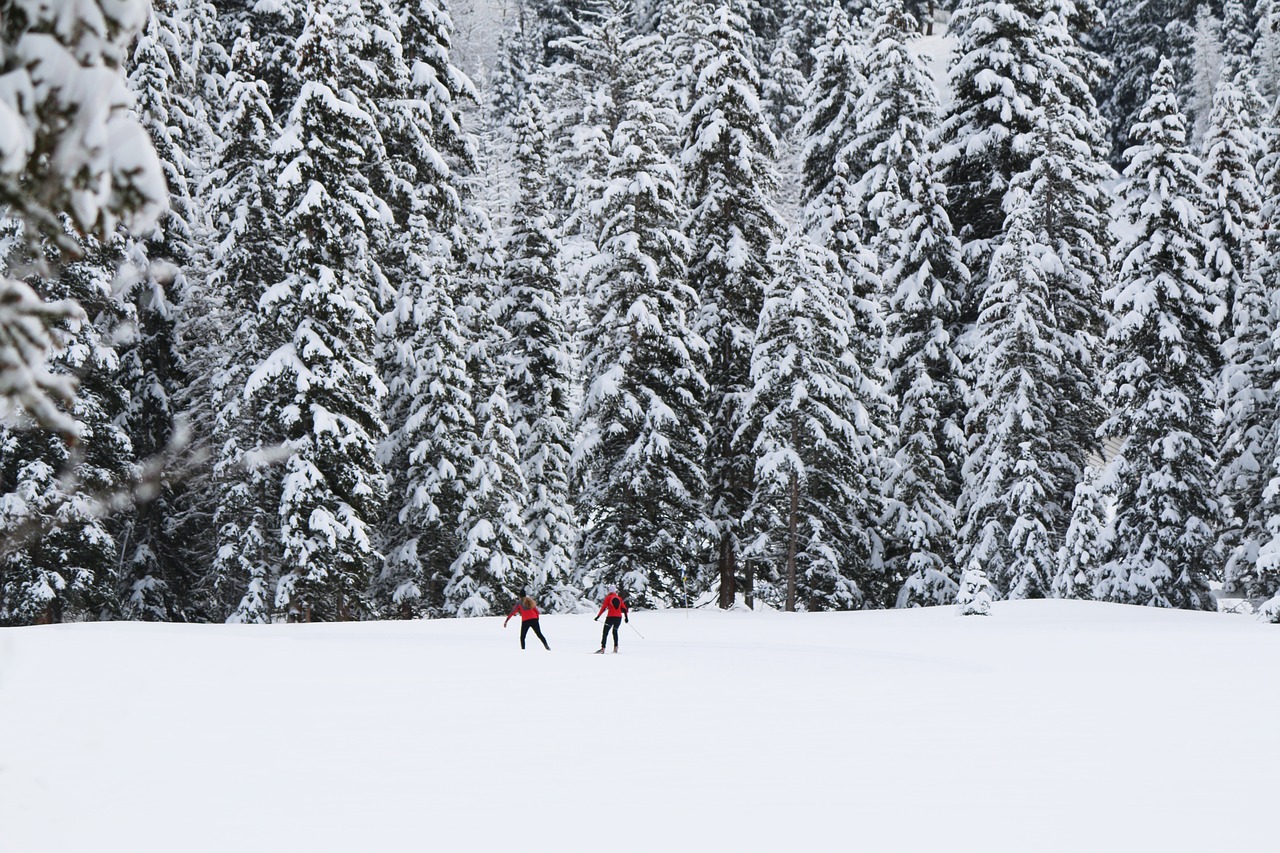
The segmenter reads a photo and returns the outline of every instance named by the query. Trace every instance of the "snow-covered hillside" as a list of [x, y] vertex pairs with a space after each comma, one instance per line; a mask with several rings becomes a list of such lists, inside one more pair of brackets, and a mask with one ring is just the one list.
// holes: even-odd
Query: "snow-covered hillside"
[[545, 616], [544, 629], [553, 650], [518, 650], [516, 626], [489, 619], [297, 626], [195, 626], [107, 623], [0, 630], [0, 852], [13, 853], [248, 853], [252, 851], [773, 851], [1127, 851], [1275, 850], [1274, 808], [1280, 785], [1280, 629], [1241, 617], [1066, 601], [997, 603], [992, 617], [957, 617], [953, 609], [828, 614], [640, 612], [623, 629], [621, 655], [592, 656], [600, 628], [585, 616]]

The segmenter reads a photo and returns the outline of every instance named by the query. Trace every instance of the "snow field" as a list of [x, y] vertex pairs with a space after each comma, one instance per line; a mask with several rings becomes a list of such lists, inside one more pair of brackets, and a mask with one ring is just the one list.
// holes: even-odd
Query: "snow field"
[[621, 632], [622, 654], [594, 656], [601, 625], [584, 616], [544, 616], [550, 651], [518, 648], [518, 626], [494, 619], [300, 626], [191, 626], [115, 623], [0, 630], [0, 850], [4, 853], [160, 853], [208, 851], [590, 850], [1133, 851], [1274, 850], [1265, 820], [1280, 793], [1280, 630], [1248, 618], [1066, 601], [997, 603], [991, 617], [956, 617], [954, 608], [837, 614], [638, 612]]

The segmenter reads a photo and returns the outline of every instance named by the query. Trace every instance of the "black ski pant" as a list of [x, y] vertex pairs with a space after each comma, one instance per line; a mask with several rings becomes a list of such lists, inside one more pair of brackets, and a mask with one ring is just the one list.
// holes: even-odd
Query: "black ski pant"
[[613, 643], [615, 650], [618, 646], [618, 634], [619, 626], [622, 621], [622, 617], [618, 616], [607, 616], [605, 622], [602, 634], [601, 645], [601, 649], [605, 648], [607, 640], [610, 630], [612, 630], [613, 638]]
[[549, 646], [539, 627], [539, 620], [535, 618], [530, 620], [523, 621], [521, 625], [520, 642], [520, 647], [524, 650], [526, 637], [529, 631], [532, 630], [539, 640], [543, 643], [544, 647], [549, 650]]

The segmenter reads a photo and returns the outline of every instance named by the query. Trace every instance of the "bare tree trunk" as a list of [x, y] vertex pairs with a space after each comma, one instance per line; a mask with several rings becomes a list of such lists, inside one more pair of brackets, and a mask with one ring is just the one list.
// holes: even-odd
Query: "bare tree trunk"
[[795, 612], [796, 586], [796, 556], [798, 532], [798, 474], [793, 470], [790, 476], [790, 491], [788, 551], [787, 560], [787, 580], [785, 606], [787, 612]]
[[723, 609], [728, 609], [733, 606], [736, 590], [736, 584], [735, 575], [736, 565], [734, 549], [731, 534], [726, 530], [722, 535], [719, 552], [719, 565], [720, 583], [719, 606]]
[[925, 25], [925, 35], [928, 36], [934, 35], [935, 0], [929, 0], [927, 18]]

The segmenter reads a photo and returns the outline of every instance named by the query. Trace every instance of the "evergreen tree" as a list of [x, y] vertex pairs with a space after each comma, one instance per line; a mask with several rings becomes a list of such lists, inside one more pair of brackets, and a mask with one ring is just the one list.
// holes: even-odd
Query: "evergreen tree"
[[970, 414], [970, 453], [965, 465], [966, 487], [957, 510], [962, 520], [957, 558], [964, 564], [976, 562], [991, 576], [995, 589], [1005, 598], [1037, 598], [1046, 596], [1055, 573], [1056, 556], [1068, 509], [1060, 503], [1069, 449], [1054, 440], [1057, 392], [1063, 381], [1063, 340], [1053, 315], [1051, 281], [1060, 263], [1042, 227], [1045, 200], [1033, 193], [1011, 210], [1007, 238], [996, 251], [975, 334], [974, 358], [976, 371]]
[[1258, 30], [1252, 53], [1259, 92], [1265, 103], [1274, 104], [1280, 95], [1280, 5], [1274, 0], [1259, 0], [1254, 8], [1254, 15], [1258, 21]]
[[1084, 599], [1092, 598], [1099, 568], [1107, 559], [1110, 536], [1107, 514], [1107, 495], [1099, 488], [1100, 470], [1089, 467], [1076, 487], [1070, 520], [1058, 557], [1057, 572], [1052, 585], [1053, 598]]
[[530, 592], [558, 609], [571, 606], [574, 595], [568, 585], [576, 529], [570, 505], [569, 472], [572, 443], [570, 406], [572, 365], [565, 319], [559, 240], [552, 229], [546, 212], [548, 205], [546, 115], [536, 94], [530, 94], [521, 106], [517, 124], [517, 155], [521, 192], [513, 212], [514, 229], [508, 241], [503, 296], [498, 305], [500, 323], [511, 336], [507, 358], [507, 385], [511, 395], [512, 422], [528, 493], [525, 514], [525, 525], [534, 559]]
[[386, 203], [375, 195], [364, 171], [386, 159], [373, 117], [363, 107], [369, 81], [360, 56], [371, 33], [359, 7], [345, 0], [309, 5], [296, 49], [296, 70], [301, 85], [280, 137], [273, 146], [287, 242], [284, 253], [285, 277], [270, 287], [259, 302], [283, 342], [268, 356], [248, 382], [245, 393], [257, 403], [268, 397], [280, 403], [269, 429], [279, 431], [286, 451], [278, 513], [284, 570], [277, 585], [275, 607], [293, 619], [349, 619], [361, 613], [376, 554], [371, 528], [383, 501], [383, 473], [375, 449], [385, 429], [380, 415], [385, 390], [373, 363], [374, 297], [378, 274], [373, 253], [390, 216]]
[[[207, 298], [215, 320], [204, 327], [201, 351], [193, 362], [201, 372], [197, 380], [207, 384], [213, 418], [210, 440], [212, 474], [208, 488], [214, 534], [214, 557], [203, 589], [212, 616], [237, 622], [267, 622], [273, 614], [273, 587], [279, 575], [281, 554], [273, 508], [279, 506], [279, 479], [264, 462], [269, 450], [283, 439], [282, 433], [264, 426], [279, 422], [278, 399], [247, 400], [244, 393], [251, 373], [284, 340], [259, 307], [260, 300], [286, 273], [280, 256], [286, 238], [272, 166], [271, 145], [280, 132], [269, 103], [270, 91], [258, 73], [263, 60], [255, 34], [247, 24], [240, 26], [231, 51], [231, 66], [226, 82], [227, 115], [221, 128], [222, 145], [209, 176], [209, 205], [216, 235]], [[225, 340], [236, 340], [236, 347], [225, 347]]]
[[[799, 131], [805, 142], [802, 153], [802, 198], [806, 201], [805, 224], [810, 234], [833, 217], [830, 208], [844, 206], [845, 190], [866, 170], [866, 162], [850, 162], [846, 154], [857, 135], [858, 99], [868, 87], [856, 35], [843, 6], [832, 4], [825, 34], [814, 50], [815, 59], [805, 111], [800, 121]], [[823, 232], [820, 241], [830, 246], [827, 234]]]
[[1273, 294], [1280, 274], [1280, 238], [1276, 229], [1277, 210], [1280, 205], [1280, 171], [1276, 117], [1273, 111], [1258, 134], [1258, 225], [1252, 263], [1231, 308], [1231, 335], [1224, 347], [1227, 360], [1224, 385], [1226, 413], [1221, 470], [1237, 472], [1234, 484], [1230, 478], [1221, 485], [1226, 499], [1232, 502], [1241, 527], [1240, 541], [1229, 553], [1224, 573], [1225, 586], [1255, 598], [1264, 597], [1280, 586], [1266, 555], [1273, 549], [1279, 493], [1276, 488], [1277, 454], [1280, 443], [1280, 424], [1275, 413], [1276, 394], [1280, 392], [1280, 377], [1273, 361], [1279, 341], [1280, 307], [1266, 294]]
[[1103, 55], [1112, 63], [1113, 71], [1101, 107], [1110, 124], [1112, 135], [1112, 161], [1119, 164], [1128, 145], [1128, 130], [1138, 122], [1140, 112], [1151, 93], [1151, 81], [1162, 58], [1169, 57], [1180, 93], [1190, 84], [1196, 14], [1202, 0], [1146, 0], [1137, 4], [1126, 0], [1103, 0], [1106, 23], [1099, 35]]
[[[114, 340], [126, 316], [112, 296], [112, 285], [122, 249], [118, 241], [106, 246], [86, 239], [80, 260], [63, 266], [55, 279], [30, 278], [27, 283], [49, 300], [74, 300], [92, 319], [77, 326], [63, 350], [50, 362], [51, 369], [78, 377], [77, 393], [68, 413], [75, 423], [74, 436], [35, 428], [30, 419], [0, 430], [0, 521], [6, 534], [0, 550], [0, 624], [7, 625], [119, 618], [122, 614], [119, 592], [121, 546], [119, 525], [102, 516], [113, 497], [128, 493], [134, 480], [133, 448], [121, 424], [129, 399], [115, 380], [120, 358]], [[15, 260], [25, 263], [20, 252]]]
[[[1077, 36], [1091, 6], [1032, 0], [1005, 3], [989, 0], [963, 0], [955, 14], [952, 27], [959, 33], [960, 49], [948, 75], [955, 96], [940, 127], [942, 175], [948, 188], [953, 223], [966, 248], [966, 258], [975, 274], [985, 273], [991, 252], [1002, 237], [1006, 210], [1005, 196], [1016, 176], [1027, 171], [1037, 151], [1032, 139], [1048, 90], [1053, 89], [1085, 123], [1101, 124], [1090, 90], [1098, 82], [1101, 68], [1097, 57], [1080, 46]], [[981, 293], [973, 293], [967, 303], [970, 312], [981, 303]], [[986, 279], [976, 278], [974, 284], [981, 286]]]
[[808, 81], [802, 70], [800, 54], [806, 49], [799, 40], [799, 32], [793, 29], [780, 32], [774, 47], [762, 72], [762, 105], [770, 120], [772, 130], [780, 140], [789, 137], [803, 114]]
[[979, 564], [975, 562], [966, 569], [961, 577], [960, 586], [956, 599], [961, 615], [989, 615], [991, 610], [993, 593], [990, 583]]
[[[707, 405], [710, 424], [707, 473], [716, 552], [715, 567], [721, 608], [733, 605], [739, 581], [740, 524], [752, 494], [754, 434], [740, 429], [750, 381], [751, 353], [765, 289], [774, 274], [767, 256], [781, 226], [771, 202], [776, 183], [772, 162], [777, 144], [758, 103], [759, 79], [745, 48], [745, 22], [728, 7], [718, 7], [697, 48], [691, 104], [685, 120], [683, 162], [690, 216], [686, 230], [695, 249], [689, 265], [689, 280], [702, 299], [697, 331], [710, 347]], [[752, 583], [749, 574], [743, 577], [745, 593], [750, 594]]]
[[916, 161], [907, 166], [911, 178], [907, 193], [888, 213], [893, 250], [882, 279], [888, 302], [887, 390], [897, 407], [897, 431], [890, 447], [894, 462], [886, 485], [891, 513], [885, 522], [890, 578], [902, 579], [896, 606], [946, 604], [956, 596], [957, 571], [954, 563], [955, 507], [966, 446], [962, 411], [964, 365], [959, 360], [950, 331], [959, 314], [959, 299], [970, 278], [945, 210], [945, 191], [932, 171], [928, 148]]
[[753, 388], [746, 430], [755, 435], [755, 490], [749, 523], [756, 535], [744, 555], [768, 566], [767, 577], [785, 583], [785, 609], [794, 611], [798, 603], [808, 610], [847, 609], [876, 604], [884, 598], [886, 582], [876, 555], [879, 550], [871, 490], [876, 487], [877, 437], [867, 433], [867, 382], [847, 355], [851, 330], [850, 309], [841, 301], [840, 272], [832, 254], [795, 234], [775, 249], [772, 264], [778, 273], [766, 294], [752, 361]]
[[1115, 491], [1115, 533], [1113, 558], [1102, 568], [1094, 594], [1102, 600], [1203, 610], [1214, 607], [1207, 583], [1218, 562], [1213, 542], [1220, 514], [1212, 483], [1212, 455], [1219, 339], [1216, 317], [1223, 308], [1202, 270], [1208, 248], [1203, 233], [1205, 192], [1196, 158], [1187, 150], [1185, 121], [1177, 106], [1172, 62], [1164, 61], [1158, 69], [1151, 96], [1131, 134], [1134, 141], [1120, 194], [1124, 219], [1134, 234], [1118, 250], [1118, 280], [1108, 295], [1116, 319], [1108, 335], [1113, 350], [1107, 362], [1105, 392], [1115, 405], [1100, 434], [1120, 441], [1120, 450], [1108, 469], [1107, 487]]
[[[200, 276], [199, 261], [207, 236], [195, 186], [216, 143], [215, 131], [208, 123], [209, 109], [202, 103], [207, 86], [192, 47], [215, 34], [201, 31], [200, 26], [216, 28], [216, 18], [205, 4], [159, 2], [133, 50], [129, 87], [137, 96], [139, 114], [164, 169], [170, 199], [169, 210], [146, 236], [125, 246], [128, 273], [122, 275], [116, 294], [128, 304], [135, 333], [122, 349], [119, 382], [131, 392], [124, 423], [140, 460], [156, 457], [183, 439], [178, 398], [189, 383], [178, 341], [192, 274]], [[189, 484], [164, 481], [154, 497], [133, 510], [124, 521], [121, 600], [126, 618], [170, 620], [186, 619], [192, 611], [197, 562], [189, 540], [200, 537], [200, 526], [184, 529], [179, 523]]]
[[628, 592], [632, 602], [652, 604], [686, 601], [707, 530], [705, 521], [707, 426], [702, 406], [707, 397], [708, 346], [692, 327], [698, 313], [698, 296], [685, 278], [690, 243], [681, 231], [686, 216], [680, 195], [678, 170], [664, 154], [661, 114], [652, 106], [653, 86], [643, 76], [652, 42], [638, 37], [625, 43], [630, 69], [622, 118], [610, 148], [614, 152], [607, 188], [599, 203], [602, 228], [587, 279], [590, 313], [583, 365], [587, 389], [581, 413], [581, 435], [573, 456], [579, 487], [577, 509], [583, 532], [575, 574], [592, 597], [612, 581]]
[[[149, 4], [128, 1], [117, 3], [82, 2], [74, 7], [27, 5], [6, 10], [4, 31], [0, 38], [6, 84], [0, 102], [9, 131], [0, 147], [0, 203], [9, 217], [24, 223], [25, 254], [48, 272], [42, 239], [58, 250], [60, 260], [78, 259], [83, 251], [66, 227], [65, 216], [73, 231], [105, 240], [119, 224], [140, 229], [148, 227], [165, 207], [166, 196], [160, 164], [143, 129], [131, 112], [134, 102], [120, 74], [128, 47], [147, 21]], [[74, 302], [51, 303], [16, 275], [0, 279], [0, 417], [31, 415], [39, 425], [72, 436], [77, 430], [74, 419], [61, 409], [73, 396], [73, 382], [62, 372], [48, 369], [47, 360], [59, 345], [51, 328], [84, 318]]]
[[[1045, 389], [1052, 399], [1046, 404], [1053, 412], [1053, 443], [1063, 454], [1066, 468], [1057, 473], [1063, 491], [1050, 500], [1063, 508], [1071, 504], [1073, 491], [1089, 464], [1089, 457], [1102, 453], [1096, 434], [1103, 416], [1098, 376], [1105, 326], [1101, 295], [1109, 282], [1110, 198], [1103, 187], [1115, 177], [1105, 159], [1105, 144], [1092, 110], [1075, 110], [1055, 88], [1049, 88], [1032, 138], [1037, 154], [1028, 172], [1013, 179], [1015, 187], [1025, 188], [1036, 211], [1036, 225], [1056, 263], [1043, 271], [1048, 285], [1050, 316], [1043, 332], [1060, 350], [1058, 383]], [[1056, 19], [1046, 15], [1045, 29], [1052, 33]]]
[[1202, 4], [1197, 10], [1192, 44], [1190, 80], [1186, 111], [1191, 122], [1190, 144], [1193, 150], [1200, 151], [1209, 123], [1216, 89], [1222, 76], [1223, 61], [1221, 21], [1215, 16], [1208, 4]]
[[1262, 518], [1254, 514], [1266, 482], [1263, 459], [1267, 455], [1272, 420], [1271, 390], [1276, 378], [1271, 338], [1275, 325], [1275, 309], [1255, 266], [1262, 253], [1261, 212], [1261, 187], [1255, 166], [1261, 155], [1259, 128], [1241, 88], [1251, 86], [1251, 75], [1244, 68], [1233, 77], [1220, 82], [1205, 142], [1203, 178], [1210, 197], [1204, 232], [1209, 241], [1208, 268], [1211, 289], [1228, 305], [1229, 317], [1224, 325], [1222, 391], [1225, 418], [1219, 447], [1217, 493], [1221, 496], [1227, 527], [1220, 545], [1228, 555], [1226, 576], [1231, 583], [1255, 561], [1260, 541], [1268, 538]]
[[445, 588], [452, 576], [452, 564], [462, 550], [457, 527], [463, 515], [476, 435], [474, 384], [466, 365], [467, 337], [449, 294], [451, 282], [447, 264], [449, 245], [439, 238], [422, 246], [424, 268], [402, 286], [390, 308], [380, 319], [379, 330], [384, 340], [384, 366], [388, 380], [388, 419], [392, 429], [381, 451], [390, 479], [387, 520], [384, 524], [385, 562], [373, 591], [387, 616], [445, 615]]
[[[505, 602], [520, 596], [531, 584], [530, 560], [524, 526], [526, 485], [521, 472], [516, 438], [512, 429], [504, 382], [499, 378], [477, 408], [478, 435], [471, 449], [470, 470], [463, 473], [467, 488], [459, 520], [460, 551], [450, 568], [450, 577], [444, 588], [445, 606], [447, 614], [464, 617], [492, 615], [498, 612]], [[482, 381], [477, 387], [486, 389]]]
[[883, 262], [888, 258], [896, 235], [885, 237], [882, 233], [892, 226], [898, 202], [909, 194], [910, 165], [934, 154], [928, 138], [937, 125], [938, 106], [932, 80], [920, 59], [908, 47], [908, 42], [917, 30], [916, 22], [907, 15], [900, 0], [877, 0], [871, 45], [865, 60], [867, 82], [855, 106], [855, 134], [844, 154], [850, 164], [868, 164], [854, 188], [855, 208], [864, 225], [863, 239]]

